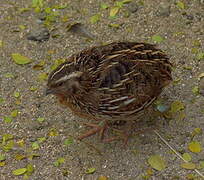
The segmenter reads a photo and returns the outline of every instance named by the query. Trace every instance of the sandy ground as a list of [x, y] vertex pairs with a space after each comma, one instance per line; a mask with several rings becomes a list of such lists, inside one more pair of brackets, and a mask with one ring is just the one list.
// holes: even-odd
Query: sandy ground
[[[25, 8], [31, 5], [31, 0], [1, 0], [0, 13], [0, 39], [3, 44], [0, 48], [0, 97], [5, 100], [0, 105], [0, 153], [5, 155], [4, 163], [0, 169], [0, 180], [23, 179], [23, 175], [19, 176], [13, 175], [12, 171], [19, 168], [23, 168], [30, 164], [34, 166], [34, 171], [28, 178], [34, 180], [61, 180], [65, 179], [74, 180], [95, 180], [100, 176], [104, 176], [110, 180], [135, 180], [150, 179], [154, 180], [185, 179], [202, 179], [192, 170], [187, 170], [179, 165], [183, 162], [173, 154], [170, 150], [153, 131], [147, 131], [131, 138], [126, 149], [120, 142], [102, 143], [96, 135], [81, 142], [74, 139], [69, 145], [64, 145], [64, 139], [76, 137], [86, 129], [80, 124], [85, 121], [74, 116], [71, 112], [58, 104], [55, 97], [43, 95], [46, 85], [46, 81], [38, 81], [39, 74], [51, 72], [50, 67], [56, 59], [62, 59], [85, 48], [102, 43], [117, 41], [144, 41], [151, 42], [152, 35], [161, 35], [165, 40], [158, 44], [159, 48], [163, 49], [169, 56], [175, 67], [173, 74], [174, 78], [178, 82], [173, 84], [166, 89], [163, 96], [167, 105], [175, 101], [181, 101], [185, 106], [185, 118], [167, 120], [158, 117], [159, 133], [180, 153], [188, 152], [192, 156], [192, 161], [196, 164], [204, 160], [204, 151], [197, 153], [190, 152], [187, 144], [193, 140], [200, 142], [204, 147], [204, 133], [199, 134], [192, 138], [191, 134], [195, 128], [204, 128], [204, 96], [193, 93], [192, 89], [199, 85], [198, 77], [204, 70], [204, 59], [196, 59], [198, 52], [204, 52], [204, 2], [199, 0], [183, 1], [186, 6], [184, 10], [177, 7], [176, 1], [156, 0], [133, 1], [131, 5], [126, 4], [120, 11], [115, 19], [108, 18], [110, 9], [101, 10], [99, 5], [103, 2], [113, 7], [114, 2], [110, 0], [70, 1], [53, 0], [52, 4], [62, 4], [67, 2], [68, 7], [59, 11], [60, 16], [50, 29], [51, 33], [50, 40], [43, 42], [30, 41], [26, 38], [27, 33], [40, 26], [38, 16], [32, 8], [24, 13], [20, 13], [20, 8]], [[83, 37], [66, 31], [65, 27], [68, 22], [79, 22], [84, 24], [95, 37], [94, 41], [88, 41]], [[161, 155], [168, 165], [161, 171], [154, 170], [148, 163], [148, 158], [153, 154]], [[32, 59], [32, 63], [24, 65], [17, 65], [11, 58], [11, 53], [18, 53]], [[3, 138], [7, 134], [13, 134], [14, 147], [6, 153], [3, 149]], [[4, 121], [13, 110], [18, 110], [19, 114], [9, 123]], [[98, 13], [101, 15], [99, 23], [90, 24], [90, 17]], [[43, 60], [46, 62], [42, 70], [37, 70], [32, 67]], [[53, 164], [60, 156], [64, 162], [59, 165]], [[90, 168], [96, 168], [92, 175], [85, 172]], [[119, 28], [109, 27], [111, 23], [120, 24]], [[39, 156], [31, 159], [29, 155], [37, 152]], [[62, 22], [60, 18], [67, 16], [67, 22]], [[15, 97], [13, 92], [20, 92], [20, 97]], [[38, 142], [41, 137], [46, 137], [45, 142]], [[40, 117], [44, 118], [42, 124], [36, 119]], [[35, 91], [30, 90], [31, 87], [37, 87]], [[53, 135], [53, 127], [58, 133]], [[35, 147], [35, 142], [39, 143], [39, 147]], [[204, 174], [204, 168], [198, 170]], [[22, 155], [22, 159], [15, 156]], [[164, 10], [164, 14], [160, 13]]]

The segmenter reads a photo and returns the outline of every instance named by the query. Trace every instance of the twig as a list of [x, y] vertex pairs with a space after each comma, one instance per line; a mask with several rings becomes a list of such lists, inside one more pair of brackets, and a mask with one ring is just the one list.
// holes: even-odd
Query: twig
[[[154, 131], [154, 132], [167, 146], [181, 159], [186, 163], [189, 162], [185, 160], [181, 155], [181, 154], [176, 151], [163, 137], [155, 130]], [[195, 172], [203, 178], [204, 178], [204, 176], [198, 169], [194, 169]]]

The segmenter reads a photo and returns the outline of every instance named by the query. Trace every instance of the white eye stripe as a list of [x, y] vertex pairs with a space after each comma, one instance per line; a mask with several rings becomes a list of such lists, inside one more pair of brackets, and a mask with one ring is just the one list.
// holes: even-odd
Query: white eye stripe
[[82, 73], [83, 72], [78, 71], [76, 72], [72, 72], [71, 74], [63, 76], [54, 83], [56, 83], [63, 82], [70, 79], [74, 77], [80, 77]]
[[64, 69], [62, 68], [65, 68], [73, 64], [74, 63], [70, 63], [68, 64], [64, 64], [60, 69], [53, 73], [51, 77], [49, 78], [52, 79], [53, 79], [54, 76], [59, 73]]

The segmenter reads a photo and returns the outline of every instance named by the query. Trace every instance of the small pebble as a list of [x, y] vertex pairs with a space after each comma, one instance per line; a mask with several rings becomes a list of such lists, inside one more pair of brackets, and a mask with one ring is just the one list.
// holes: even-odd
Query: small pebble
[[161, 3], [158, 9], [157, 8], [156, 15], [159, 16], [168, 17], [170, 14], [170, 5], [162, 3], [162, 5]]
[[28, 33], [27, 38], [29, 40], [38, 41], [42, 42], [40, 41], [45, 41], [49, 39], [50, 35], [49, 31], [47, 30], [49, 29], [42, 27], [44, 28], [34, 29], [32, 31]]
[[127, 9], [132, 13], [134, 13], [138, 11], [139, 7], [137, 3], [133, 2], [127, 4]]

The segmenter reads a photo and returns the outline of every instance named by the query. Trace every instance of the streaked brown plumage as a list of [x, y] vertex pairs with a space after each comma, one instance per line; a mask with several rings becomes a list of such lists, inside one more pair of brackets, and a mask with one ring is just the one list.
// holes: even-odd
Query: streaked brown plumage
[[[55, 94], [60, 100], [60, 102], [66, 105], [76, 114], [81, 117], [89, 119], [93, 119], [99, 122], [105, 121], [106, 123], [121, 120], [136, 120], [138, 113], [149, 106], [160, 94], [163, 88], [169, 84], [172, 80], [171, 73], [171, 64], [165, 53], [158, 49], [153, 45], [145, 43], [127, 42], [117, 42], [107, 45], [94, 47], [83, 51], [68, 58], [68, 60], [55, 69], [49, 76], [47, 87], [47, 94]], [[94, 126], [93, 132], [98, 131], [103, 129]], [[86, 135], [81, 137], [81, 139], [92, 134], [92, 131]]]

